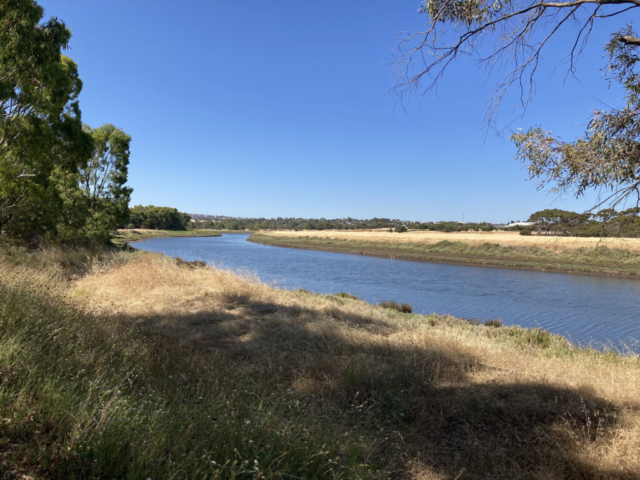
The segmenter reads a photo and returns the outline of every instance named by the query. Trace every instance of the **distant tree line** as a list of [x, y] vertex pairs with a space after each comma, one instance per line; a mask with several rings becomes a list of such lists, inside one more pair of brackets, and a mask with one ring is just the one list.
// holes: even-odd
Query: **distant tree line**
[[128, 228], [154, 229], [171, 230], [186, 230], [192, 224], [190, 215], [178, 211], [177, 209], [168, 207], [144, 206], [139, 205], [130, 209], [129, 221]]
[[[272, 218], [231, 218], [227, 217], [222, 220], [201, 220], [189, 222], [186, 228], [195, 229], [239, 230], [325, 230], [329, 229], [350, 230], [384, 229], [399, 233], [409, 230], [422, 230], [448, 232], [469, 231], [493, 231], [496, 227], [488, 222], [464, 223], [453, 221], [425, 222], [403, 221], [397, 219], [377, 218], [360, 220], [349, 217], [340, 219]], [[633, 208], [622, 211], [607, 209], [594, 213], [580, 213], [557, 209], [548, 209], [533, 213], [527, 221], [532, 225], [505, 226], [506, 229], [519, 231], [523, 234], [582, 236], [602, 237], [607, 236], [630, 237], [640, 237], [640, 209]]]
[[463, 223], [452, 221], [439, 221], [441, 222], [429, 223], [412, 222], [408, 224], [408, 227], [414, 230], [425, 230], [446, 232], [465, 231], [491, 231], [495, 229], [492, 224], [487, 222], [475, 223]]
[[640, 237], [640, 209], [634, 208], [619, 211], [609, 208], [593, 213], [580, 213], [556, 209], [547, 209], [533, 213], [527, 221], [533, 224], [529, 226], [518, 226], [513, 228], [526, 233], [534, 232], [540, 235], [557, 235], [591, 237]]
[[382, 218], [375, 218], [368, 220], [362, 220], [350, 218], [334, 219], [327, 219], [323, 218], [317, 219], [279, 217], [270, 219], [264, 218], [228, 218], [222, 221], [205, 220], [192, 222], [191, 228], [215, 229], [224, 230], [298, 230], [357, 229], [394, 228], [405, 223], [401, 221]]
[[406, 229], [417, 230], [452, 231], [466, 231], [473, 230], [490, 231], [494, 227], [489, 223], [469, 223], [465, 224], [457, 222], [411, 222], [385, 218], [355, 219], [350, 217], [337, 219], [327, 219], [287, 218], [279, 217], [270, 219], [262, 218], [226, 218], [222, 220], [200, 220], [191, 222], [188, 228], [199, 229], [240, 230], [325, 230], [329, 229], [346, 230], [388, 229], [398, 232], [406, 231]]

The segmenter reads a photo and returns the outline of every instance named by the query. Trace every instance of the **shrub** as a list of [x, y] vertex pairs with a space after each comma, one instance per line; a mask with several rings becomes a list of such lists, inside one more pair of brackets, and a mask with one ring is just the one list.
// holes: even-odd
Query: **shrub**
[[379, 306], [384, 308], [397, 310], [400, 311], [400, 305], [395, 301], [383, 301], [379, 303]]
[[532, 235], [532, 231], [534, 231], [530, 228], [524, 228], [520, 230], [519, 235], [523, 235], [528, 236]]
[[183, 260], [182, 258], [176, 256], [176, 260], [177, 264], [181, 266], [185, 266], [189, 268], [201, 268], [206, 267], [208, 266], [206, 262], [200, 260], [190, 261]]
[[395, 230], [396, 233], [402, 233], [407, 231], [407, 227], [404, 226], [404, 225], [400, 225], [396, 227]]
[[389, 309], [395, 310], [402, 313], [412, 313], [412, 306], [408, 303], [399, 304], [398, 302], [392, 300], [390, 301], [383, 301], [379, 303], [379, 306]]
[[402, 303], [400, 306], [400, 312], [405, 313], [412, 313], [412, 308], [411, 304], [407, 303]]
[[496, 328], [500, 327], [503, 325], [500, 319], [492, 319], [485, 322], [484, 323], [485, 326]]
[[356, 296], [345, 292], [338, 292], [340, 293], [336, 293], [335, 296], [341, 298], [346, 298], [355, 300], [359, 300], [359, 297]]

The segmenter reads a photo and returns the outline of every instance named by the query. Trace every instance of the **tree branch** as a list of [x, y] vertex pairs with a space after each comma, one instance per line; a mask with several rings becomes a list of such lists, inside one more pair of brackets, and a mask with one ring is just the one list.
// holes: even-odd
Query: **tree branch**
[[627, 45], [633, 45], [637, 46], [640, 45], [640, 38], [635, 37], [630, 35], [626, 35], [624, 36], [618, 37], [618, 40], [623, 43]]

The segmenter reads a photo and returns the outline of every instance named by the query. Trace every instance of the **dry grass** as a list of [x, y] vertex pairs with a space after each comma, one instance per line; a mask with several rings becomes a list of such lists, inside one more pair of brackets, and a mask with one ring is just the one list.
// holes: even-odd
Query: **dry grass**
[[[637, 359], [576, 349], [557, 336], [515, 328], [492, 328], [445, 317], [410, 315], [375, 307], [360, 300], [273, 289], [249, 276], [240, 276], [222, 270], [185, 268], [167, 257], [144, 254], [125, 264], [93, 272], [73, 285], [75, 302], [107, 322], [135, 325], [143, 333], [179, 343], [195, 356], [222, 355], [235, 361], [232, 366], [220, 363], [221, 375], [245, 377], [241, 384], [252, 385], [245, 398], [265, 398], [265, 392], [282, 387], [309, 404], [313, 414], [298, 418], [302, 428], [313, 419], [315, 427], [344, 436], [338, 462], [356, 445], [363, 445], [358, 462], [372, 465], [381, 477], [393, 474], [408, 478], [638, 478], [640, 467], [640, 367]], [[388, 234], [332, 231], [304, 233], [331, 236], [386, 238], [395, 241], [438, 240], [466, 235], [465, 243], [475, 236], [483, 242], [507, 238], [519, 241], [542, 241], [509, 234]], [[276, 235], [301, 235], [278, 231]], [[591, 239], [566, 239], [583, 242]]]
[[622, 238], [562, 237], [541, 235], [522, 236], [517, 232], [504, 232], [500, 231], [486, 232], [449, 232], [415, 231], [403, 233], [391, 233], [377, 230], [365, 231], [323, 230], [324, 231], [306, 230], [304, 231], [264, 231], [272, 236], [295, 237], [307, 236], [314, 237], [392, 243], [420, 243], [433, 244], [445, 240], [453, 242], [462, 242], [474, 246], [479, 246], [485, 243], [497, 243], [503, 246], [516, 247], [534, 246], [557, 252], [579, 248], [594, 248], [600, 246], [606, 246], [610, 248], [623, 248], [635, 252], [640, 252], [640, 239]]

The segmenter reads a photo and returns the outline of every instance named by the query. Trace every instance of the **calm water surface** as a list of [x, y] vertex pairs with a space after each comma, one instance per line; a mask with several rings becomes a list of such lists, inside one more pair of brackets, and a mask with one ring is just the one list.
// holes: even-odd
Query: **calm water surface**
[[640, 281], [614, 278], [472, 267], [394, 260], [356, 255], [293, 249], [254, 244], [246, 241], [248, 234], [228, 234], [221, 237], [151, 239], [134, 245], [138, 249], [163, 253], [188, 260], [202, 260], [215, 265], [257, 274], [263, 281], [276, 282], [279, 287], [291, 289], [303, 288], [320, 293], [348, 292], [373, 303], [391, 299], [412, 304], [415, 313], [437, 313], [481, 320], [500, 319], [506, 324], [539, 327], [564, 335], [579, 343], [604, 342], [619, 347], [622, 341], [636, 352], [640, 349], [640, 317]]

